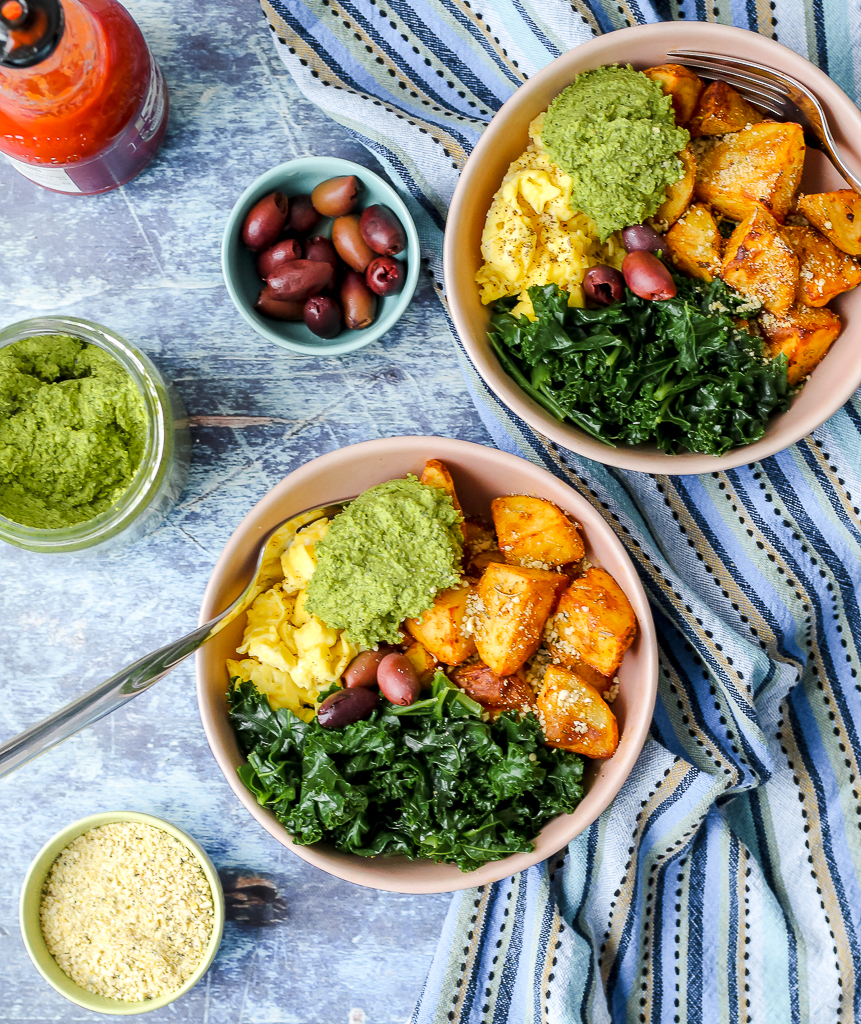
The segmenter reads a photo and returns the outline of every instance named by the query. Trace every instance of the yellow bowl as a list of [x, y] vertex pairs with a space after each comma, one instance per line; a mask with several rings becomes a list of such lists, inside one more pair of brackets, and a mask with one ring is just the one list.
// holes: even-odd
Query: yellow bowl
[[[487, 340], [489, 309], [481, 304], [474, 276], [482, 263], [480, 244], [486, 213], [509, 165], [529, 145], [528, 124], [581, 72], [616, 62], [642, 69], [667, 61], [667, 49], [689, 48], [746, 58], [779, 69], [805, 83], [822, 100], [842, 154], [861, 172], [861, 112], [826, 74], [788, 48], [753, 32], [715, 24], [676, 22], [634, 27], [602, 35], [560, 56], [519, 88], [497, 113], [464, 166], [450, 209], [445, 236], [444, 271], [446, 294], [455, 327], [480, 376], [503, 403], [538, 432], [563, 447], [604, 464], [648, 473], [689, 474], [724, 470], [765, 458], [798, 441], [836, 413], [861, 384], [861, 359], [857, 356], [861, 329], [861, 289], [844, 294], [833, 305], [843, 320], [842, 332], [787, 411], [771, 418], [761, 441], [733, 449], [719, 457], [695, 453], [664, 454], [653, 444], [613, 447], [596, 440], [574, 426], [558, 420], [526, 395], [501, 367]], [[806, 193], [847, 187], [823, 153], [809, 149], [801, 188]]]
[[[222, 938], [225, 915], [224, 895], [218, 874], [206, 853], [189, 835], [166, 820], [144, 813], [125, 811], [115, 811], [90, 815], [71, 824], [52, 837], [41, 849], [31, 864], [23, 882], [19, 907], [20, 926], [24, 944], [31, 959], [42, 976], [56, 991], [81, 1007], [100, 1013], [116, 1015], [131, 1015], [144, 1013], [165, 1007], [189, 991], [204, 975], [214, 959]], [[130, 822], [150, 825], [171, 835], [191, 851], [202, 869], [212, 891], [214, 916], [213, 930], [199, 966], [183, 985], [171, 993], [149, 1000], [128, 1002], [94, 994], [81, 987], [64, 972], [48, 950], [41, 928], [40, 911], [43, 888], [49, 872], [57, 857], [74, 839], [95, 828], [115, 822]]]

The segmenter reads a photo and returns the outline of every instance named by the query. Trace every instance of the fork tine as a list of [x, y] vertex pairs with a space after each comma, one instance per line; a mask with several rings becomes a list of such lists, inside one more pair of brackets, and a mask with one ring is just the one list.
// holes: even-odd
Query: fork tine
[[687, 62], [695, 63], [703, 68], [748, 77], [750, 82], [778, 93], [791, 99], [795, 88], [803, 88], [795, 80], [780, 72], [761, 64], [720, 54], [713, 54], [691, 50], [677, 49], [668, 52], [668, 56]]
[[[741, 96], [756, 107], [779, 118], [790, 118], [798, 115], [791, 109], [788, 101], [776, 100], [769, 96], [754, 92], [741, 81], [734, 81], [730, 75], [719, 75], [715, 74], [715, 79], [720, 79], [736, 87]], [[711, 74], [703, 73], [702, 77], [711, 79]]]
[[779, 105], [763, 99], [761, 95], [748, 92], [743, 88], [738, 89], [741, 96], [756, 107], [779, 118], [785, 118], [793, 116], [798, 116], [790, 114], [784, 105]]
[[748, 74], [730, 65], [704, 60], [697, 60], [693, 59], [685, 62], [690, 66], [707, 73], [703, 77], [716, 77], [736, 86], [748, 88], [750, 92], [761, 93], [765, 97], [780, 104], [789, 98], [787, 93], [776, 83]]

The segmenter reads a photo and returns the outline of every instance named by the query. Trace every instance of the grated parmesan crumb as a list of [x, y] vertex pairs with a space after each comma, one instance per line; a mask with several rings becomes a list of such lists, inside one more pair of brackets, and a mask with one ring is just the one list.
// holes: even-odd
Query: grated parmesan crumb
[[42, 931], [49, 951], [63, 971], [82, 988], [99, 995], [123, 1001], [142, 1001], [174, 992], [190, 977], [201, 962], [215, 924], [212, 891], [196, 857], [183, 843], [161, 829], [143, 823], [117, 822], [95, 828], [75, 839], [58, 855], [46, 879], [40, 911]]
[[614, 702], [618, 695], [620, 686], [618, 676], [613, 679], [611, 687], [606, 691], [603, 692], [602, 696], [606, 703], [611, 704]]

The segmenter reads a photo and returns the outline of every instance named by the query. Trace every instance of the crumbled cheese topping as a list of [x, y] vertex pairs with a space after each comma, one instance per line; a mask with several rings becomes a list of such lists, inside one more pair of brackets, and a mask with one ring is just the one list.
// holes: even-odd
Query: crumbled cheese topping
[[524, 557], [518, 560], [517, 564], [523, 567], [548, 571], [549, 571], [553, 568], [549, 563], [534, 559]]
[[580, 655], [577, 648], [568, 637], [571, 631], [568, 625], [568, 615], [566, 611], [561, 611], [547, 618], [544, 629], [544, 642], [548, 645], [554, 663], [561, 663], [560, 655], [565, 655], [568, 659], [579, 660]]
[[483, 601], [477, 592], [473, 591], [467, 597], [465, 604], [465, 612], [462, 627], [462, 632], [464, 636], [474, 636], [478, 630], [479, 620], [486, 615], [486, 608]]
[[527, 682], [533, 689], [536, 693], [540, 690], [544, 680], [544, 676], [547, 668], [552, 661], [551, 653], [545, 647], [540, 647], [527, 664], [525, 668], [525, 678]]

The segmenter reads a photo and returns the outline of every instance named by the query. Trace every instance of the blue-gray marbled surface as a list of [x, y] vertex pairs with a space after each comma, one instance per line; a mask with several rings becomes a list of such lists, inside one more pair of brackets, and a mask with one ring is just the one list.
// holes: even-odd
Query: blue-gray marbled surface
[[[155, 534], [114, 554], [77, 561], [30, 554], [2, 545], [0, 566], [0, 742], [20, 731], [140, 656], [194, 627], [205, 583], [221, 549], [247, 510], [287, 473], [319, 454], [362, 440], [406, 433], [437, 434], [490, 443], [461, 381], [441, 310], [426, 279], [399, 326], [381, 341], [349, 357], [316, 359], [284, 352], [258, 337], [237, 314], [221, 281], [219, 241], [231, 205], [250, 181], [275, 163], [309, 153], [341, 155], [374, 167], [373, 158], [299, 95], [274, 53], [262, 14], [249, 0], [202, 4], [189, 0], [127, 0], [170, 83], [172, 111], [169, 133], [157, 159], [143, 175], [120, 190], [96, 198], [66, 197], [41, 190], [0, 160], [0, 327], [37, 314], [61, 312], [106, 323], [143, 349], [176, 384], [192, 417], [193, 461], [187, 487], [170, 518]], [[89, 813], [118, 808], [148, 811], [172, 820], [201, 841], [230, 885], [237, 877], [260, 876], [276, 888], [258, 889], [271, 924], [229, 921], [215, 965], [192, 993], [146, 1020], [229, 1024], [346, 1024], [353, 1009], [363, 1010], [367, 1024], [404, 1024], [420, 990], [450, 898], [379, 893], [336, 880], [294, 856], [261, 829], [233, 796], [208, 749], [198, 715], [190, 660], [145, 695], [0, 782], [0, 1022], [58, 1022], [106, 1019], [73, 1006], [41, 980], [25, 952], [17, 923], [17, 900], [27, 865], [44, 841], [66, 824]]]

